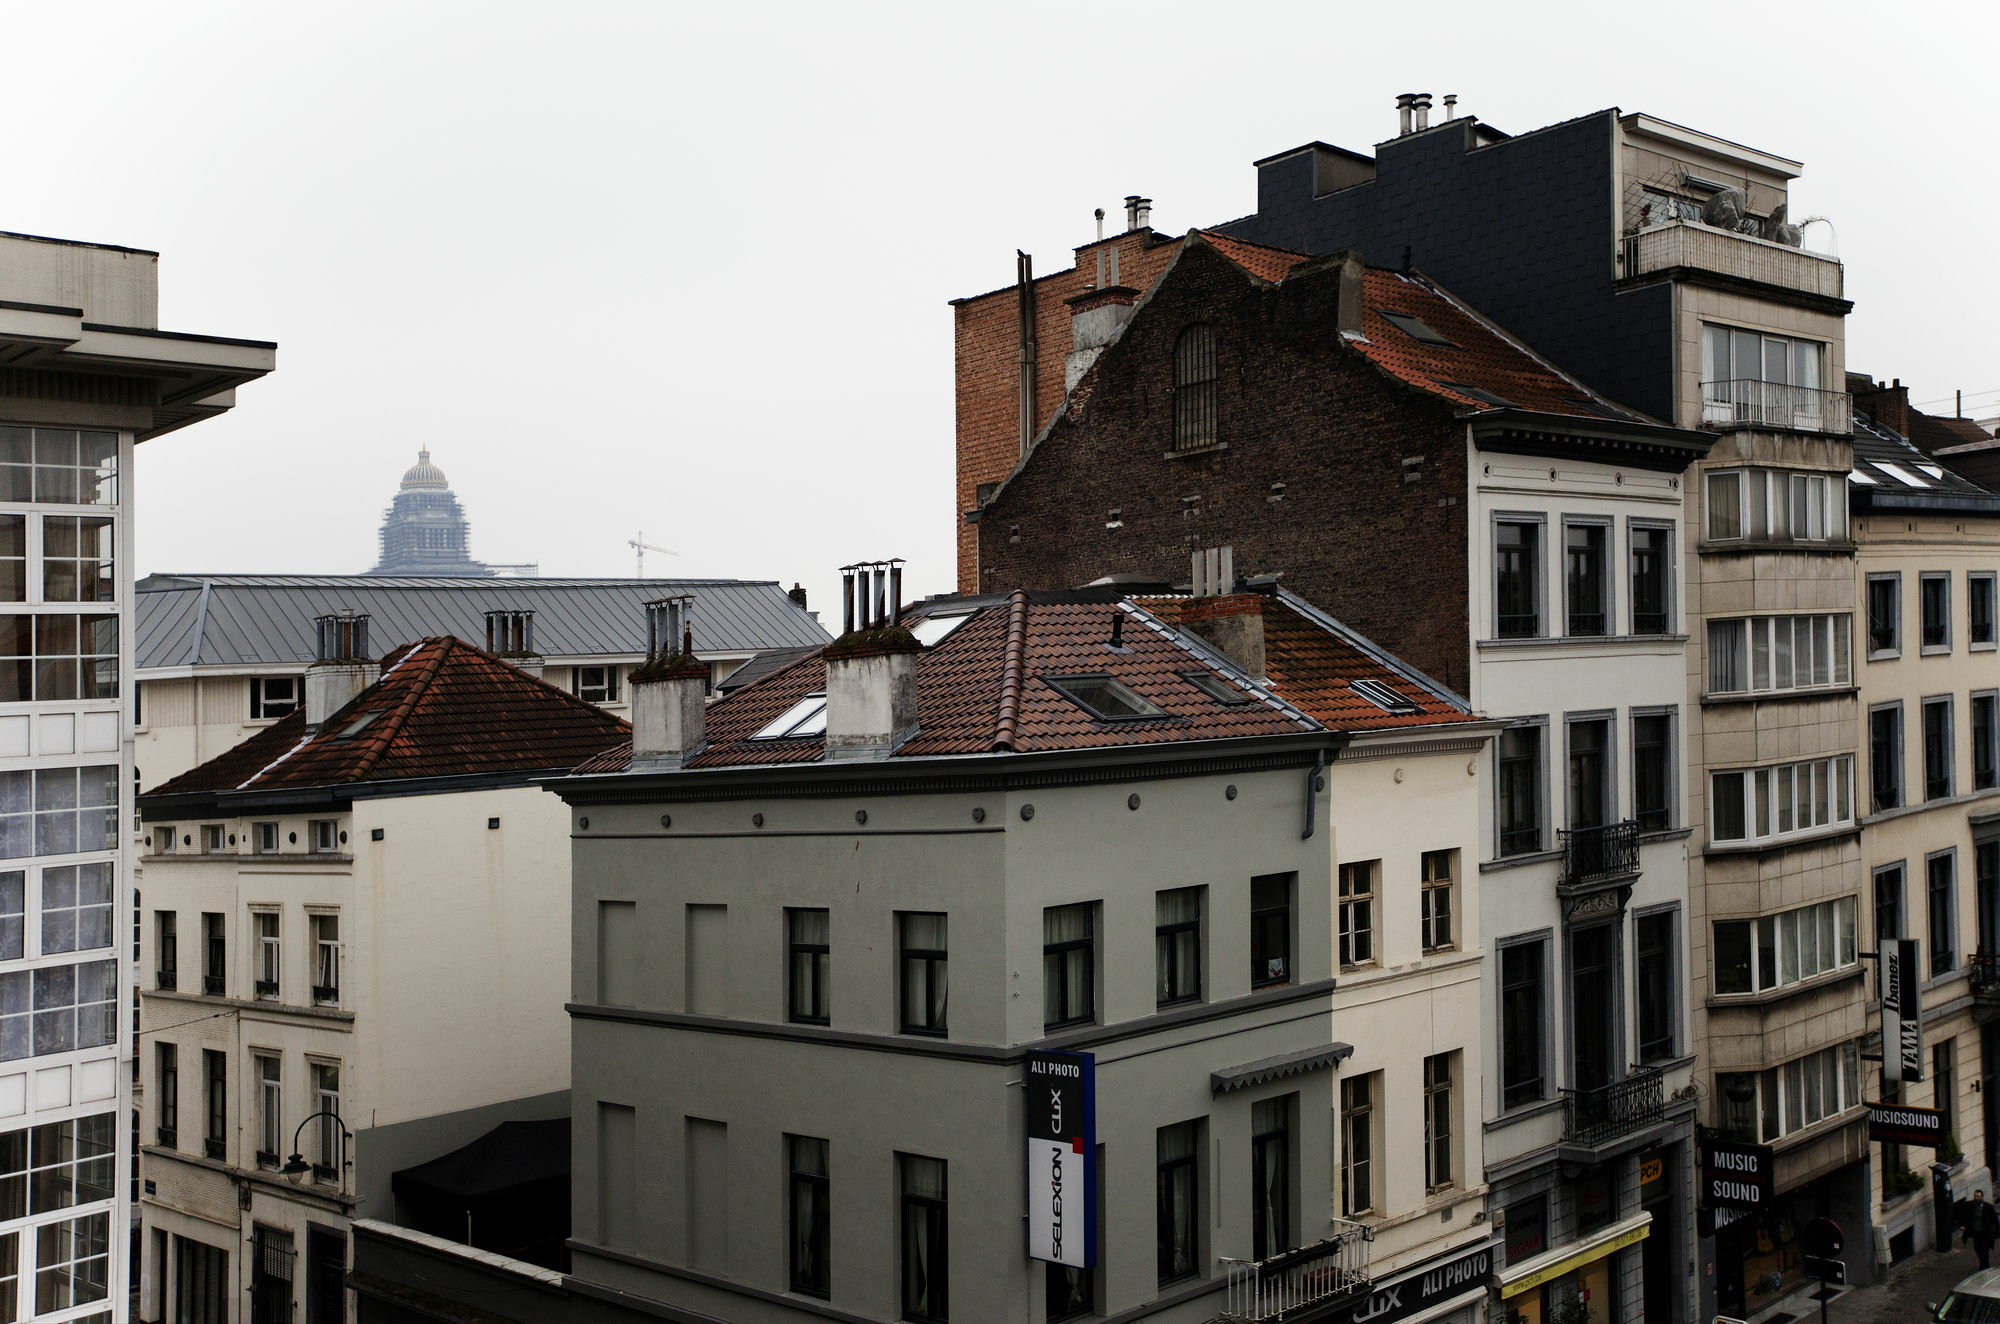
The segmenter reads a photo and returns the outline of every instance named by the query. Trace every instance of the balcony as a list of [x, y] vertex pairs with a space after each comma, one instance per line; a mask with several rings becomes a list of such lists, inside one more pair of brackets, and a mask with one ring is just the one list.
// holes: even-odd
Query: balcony
[[217, 974], [205, 974], [203, 978], [203, 993], [208, 996], [223, 996], [225, 991], [225, 981], [224, 976]]
[[2000, 957], [1990, 952], [1982, 950], [1968, 958], [1969, 981], [1976, 1011], [2000, 1010]]
[[326, 1006], [337, 1006], [339, 1002], [339, 990], [337, 985], [313, 985], [312, 990], [312, 997], [315, 1005]]
[[1674, 221], [1642, 229], [1623, 238], [1622, 278], [1667, 274], [1681, 276], [1702, 273], [1832, 300], [1844, 299], [1843, 266], [1838, 258], [1691, 221]]
[[255, 997], [262, 999], [274, 999], [278, 996], [279, 988], [278, 981], [274, 979], [259, 979], [254, 982]]
[[177, 970], [156, 970], [156, 989], [164, 991], [175, 991], [177, 987]]
[[217, 1137], [211, 1136], [204, 1139], [204, 1154], [207, 1158], [215, 1160], [224, 1160], [226, 1156], [226, 1144], [224, 1139]]
[[157, 1137], [157, 1143], [160, 1147], [172, 1149], [177, 1147], [177, 1133], [176, 1128], [167, 1126], [159, 1126], [156, 1133]]
[[1598, 827], [1559, 831], [1563, 862], [1559, 886], [1574, 889], [1632, 877], [1639, 872], [1639, 827], [1635, 819]]
[[1664, 1075], [1660, 1068], [1638, 1067], [1623, 1079], [1589, 1091], [1564, 1089], [1564, 1142], [1593, 1147], [1603, 1146], [1663, 1120], [1665, 1111]]
[[1843, 392], [1748, 379], [1702, 382], [1702, 427], [1716, 432], [1749, 429], [1804, 432], [1846, 436], [1851, 434], [1851, 397]]
[[1258, 1324], [1285, 1319], [1288, 1315], [1369, 1286], [1372, 1229], [1360, 1223], [1335, 1218], [1336, 1235], [1315, 1245], [1255, 1261], [1220, 1257], [1226, 1270], [1225, 1303], [1220, 1317], [1235, 1324]]

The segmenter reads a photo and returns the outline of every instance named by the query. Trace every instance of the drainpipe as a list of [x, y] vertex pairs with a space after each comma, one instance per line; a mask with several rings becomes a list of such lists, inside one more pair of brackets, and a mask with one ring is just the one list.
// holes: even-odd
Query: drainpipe
[[1035, 294], [1032, 271], [1032, 257], [1017, 249], [1017, 272], [1019, 319], [1019, 451], [1022, 458], [1027, 455], [1034, 437], [1036, 406]]

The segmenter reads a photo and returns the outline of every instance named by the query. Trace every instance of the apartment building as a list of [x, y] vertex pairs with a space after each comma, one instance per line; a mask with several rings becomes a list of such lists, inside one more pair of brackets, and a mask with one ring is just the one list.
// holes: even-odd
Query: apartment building
[[121, 1314], [128, 1283], [131, 1141], [125, 1060], [133, 1051], [125, 936], [131, 930], [131, 853], [123, 831], [133, 768], [125, 697], [131, 688], [133, 462], [137, 444], [231, 409], [236, 388], [273, 370], [274, 345], [159, 329], [156, 253], [114, 246], [0, 233], [0, 556], [9, 658], [0, 672], [0, 838], [9, 867], [0, 871], [0, 1065], [0, 1319], [110, 1321]]
[[[399, 1176], [510, 1123], [568, 1116], [566, 812], [534, 784], [628, 740], [624, 721], [452, 636], [425, 638], [371, 660], [366, 617], [327, 616], [318, 623], [319, 659], [305, 674], [302, 706], [237, 746], [140, 797], [146, 874], [141, 1012], [143, 1248], [139, 1319], [194, 1324], [296, 1319], [331, 1324], [348, 1319], [348, 1227], [358, 1212], [432, 1226], [425, 1209], [399, 1210]], [[453, 1212], [447, 1231], [486, 1246], [497, 1230]]]
[[[341, 612], [369, 616], [378, 648], [449, 634], [503, 654], [552, 683], [620, 717], [630, 717], [628, 675], [646, 656], [640, 629], [645, 601], [686, 595], [696, 600], [696, 652], [720, 683], [748, 660], [768, 652], [821, 647], [830, 637], [804, 605], [804, 590], [787, 591], [775, 581], [660, 579], [619, 579], [170, 574], [148, 575], [136, 584], [136, 756], [142, 789], [149, 790], [262, 732], [301, 706], [305, 673], [315, 656], [314, 620]], [[493, 613], [512, 614], [499, 637], [487, 633]]]
[[[1987, 1094], [1993, 1089], [2000, 1032], [1987, 1023], [2000, 1000], [1994, 965], [2000, 946], [2000, 639], [1996, 632], [1996, 581], [2000, 581], [2000, 496], [1981, 490], [1937, 462], [1882, 419], [1857, 411], [1850, 488], [1857, 585], [1866, 624], [1855, 663], [1868, 761], [1861, 841], [1871, 889], [1860, 927], [1866, 951], [1887, 938], [1916, 939], [1921, 974], [1923, 1081], [1884, 1082], [1881, 1097], [1944, 1110], [1946, 1142], [1935, 1152], [1889, 1143], [1874, 1145], [1871, 1213], [1876, 1257], [1883, 1263], [1932, 1246], [1935, 1226], [1932, 1163], [1944, 1163], [1956, 1199], [1993, 1186], [2000, 1135]], [[1856, 404], [1881, 404], [1860, 380]]]
[[[1018, 592], [883, 612], [880, 587], [838, 642], [702, 709], [702, 667], [668, 656], [641, 671], [634, 744], [555, 783], [575, 826], [573, 1291], [582, 1310], [659, 1303], [734, 1319], [1237, 1318], [1480, 1318], [1493, 1247], [1479, 1170], [1478, 877], [1467, 869], [1479, 809], [1472, 765], [1492, 730], [1440, 687], [1275, 587], [1229, 594], [1219, 570], [1196, 596]], [[1048, 1169], [1025, 1163], [1045, 1055], [1095, 1074], [1089, 1118], [1064, 1121], [1066, 1176], [1052, 1229]]]

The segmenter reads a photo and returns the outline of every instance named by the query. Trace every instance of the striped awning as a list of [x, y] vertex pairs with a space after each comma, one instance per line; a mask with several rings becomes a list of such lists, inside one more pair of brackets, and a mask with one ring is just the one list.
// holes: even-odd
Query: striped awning
[[1320, 1046], [1267, 1058], [1210, 1073], [1212, 1094], [1217, 1095], [1332, 1066], [1355, 1052], [1351, 1044], [1336, 1041]]

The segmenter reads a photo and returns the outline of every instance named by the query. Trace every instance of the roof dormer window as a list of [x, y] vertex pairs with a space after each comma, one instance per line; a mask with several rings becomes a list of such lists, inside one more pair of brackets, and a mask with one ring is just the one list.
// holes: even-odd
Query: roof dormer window
[[1109, 675], [1044, 678], [1051, 687], [1083, 708], [1094, 717], [1105, 720], [1135, 720], [1165, 716], [1162, 710]]
[[1362, 678], [1349, 681], [1350, 689], [1371, 703], [1393, 714], [1413, 714], [1419, 710], [1417, 703], [1387, 683], [1374, 679]]
[[754, 733], [750, 738], [754, 740], [764, 740], [822, 736], [826, 729], [827, 696], [822, 692], [808, 696], [794, 704], [777, 718]]

